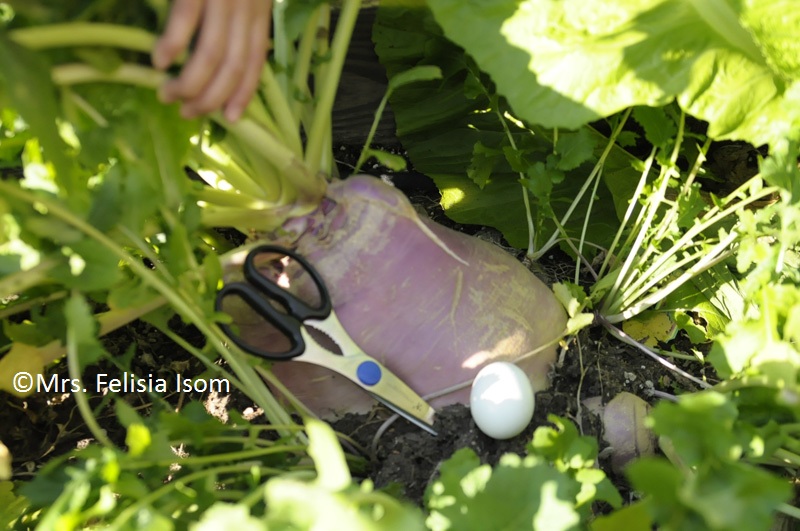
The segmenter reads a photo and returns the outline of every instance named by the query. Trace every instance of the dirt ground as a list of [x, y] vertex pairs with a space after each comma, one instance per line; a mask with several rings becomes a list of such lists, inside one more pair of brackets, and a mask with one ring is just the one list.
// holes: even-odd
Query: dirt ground
[[[369, 415], [347, 416], [334, 424], [335, 429], [357, 443], [348, 446], [352, 451], [365, 453], [370, 465], [363, 475], [372, 479], [378, 487], [399, 486], [408, 499], [420, 503], [426, 488], [436, 476], [438, 465], [460, 448], [469, 447], [485, 462], [494, 463], [506, 452], [522, 453], [536, 427], [546, 424], [550, 413], [572, 419], [584, 434], [598, 438], [600, 448], [604, 448], [601, 422], [581, 404], [587, 398], [600, 396], [604, 404], [621, 391], [631, 392], [651, 403], [655, 401], [654, 392], [673, 394], [695, 389], [693, 385], [637, 351], [608, 336], [600, 327], [582, 332], [561, 356], [560, 365], [553, 368], [552, 387], [536, 395], [535, 415], [527, 429], [517, 437], [504, 441], [496, 441], [482, 434], [472, 420], [468, 408], [461, 405], [444, 408], [437, 413], [435, 438], [400, 418], [378, 436], [388, 412], [379, 408]], [[88, 442], [90, 436], [79, 414], [73, 397], [68, 394], [35, 395], [22, 400], [0, 393], [0, 438], [12, 452], [15, 479], [28, 479], [48, 459]], [[178, 372], [188, 376], [201, 374], [204, 366], [155, 329], [141, 321], [105, 337], [105, 345], [112, 354], [123, 354], [130, 348], [136, 348], [132, 370], [136, 373], [168, 378]], [[412, 171], [390, 176], [392, 180], [433, 217], [461, 230], [502, 243], [496, 232], [479, 227], [462, 227], [447, 221], [437, 209], [433, 184]], [[210, 410], [224, 419], [226, 407], [243, 411], [254, 406], [246, 397], [235, 394], [231, 396], [184, 396], [175, 394], [166, 398], [177, 407], [191, 399], [202, 399]], [[549, 283], [572, 276], [572, 261], [565, 255], [556, 250], [535, 266], [535, 271]], [[110, 407], [103, 407], [103, 397], [95, 397], [91, 402], [99, 413], [99, 422], [113, 440], [123, 443], [124, 434]], [[145, 412], [150, 404], [148, 395], [130, 394], [125, 400]], [[622, 492], [627, 492], [623, 478], [613, 475], [606, 459], [601, 459], [601, 464]], [[183, 335], [199, 346], [203, 339], [192, 329], [183, 329]], [[345, 150], [340, 153], [344, 172], [352, 155]], [[66, 366], [54, 369], [66, 375]], [[383, 168], [371, 168], [379, 176]], [[698, 372], [695, 363], [690, 372]]]

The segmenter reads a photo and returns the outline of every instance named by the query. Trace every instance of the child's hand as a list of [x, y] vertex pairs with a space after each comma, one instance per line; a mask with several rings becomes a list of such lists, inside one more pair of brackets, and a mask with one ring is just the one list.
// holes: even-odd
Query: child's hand
[[190, 118], [223, 108], [225, 118], [232, 122], [240, 117], [255, 92], [270, 43], [271, 15], [271, 0], [175, 0], [164, 33], [156, 44], [152, 54], [152, 62], [157, 69], [164, 70], [186, 51], [194, 34], [198, 34], [195, 46], [178, 77], [165, 82], [159, 92], [160, 99], [167, 103], [179, 100], [183, 101], [181, 112], [184, 117]]

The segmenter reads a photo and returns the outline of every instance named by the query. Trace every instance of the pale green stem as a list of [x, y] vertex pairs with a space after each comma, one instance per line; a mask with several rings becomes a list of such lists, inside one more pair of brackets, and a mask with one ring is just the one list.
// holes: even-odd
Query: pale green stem
[[[321, 4], [310, 16], [306, 23], [296, 54], [294, 69], [294, 74], [291, 82], [293, 91], [300, 95], [303, 100], [310, 101], [312, 97], [308, 84], [308, 80], [318, 29], [322, 20], [328, 13]], [[301, 115], [301, 108], [304, 102], [299, 98], [295, 97], [292, 101], [291, 108], [293, 116], [298, 117]]]
[[[201, 209], [201, 224], [206, 227], [233, 227], [246, 235], [250, 230], [265, 231], [273, 231], [282, 225], [282, 220], [292, 217], [292, 210], [287, 207], [281, 207], [271, 210], [250, 211], [239, 208], [227, 208], [208, 205]], [[301, 211], [298, 215], [306, 213]]]
[[229, 372], [209, 358], [203, 352], [196, 348], [180, 336], [168, 328], [157, 326], [158, 329], [179, 346], [186, 351], [190, 353], [204, 364], [207, 369], [227, 379], [238, 389], [243, 389], [243, 384]]
[[41, 283], [47, 280], [49, 271], [63, 262], [53, 258], [46, 258], [34, 267], [7, 275], [0, 280], [0, 298], [4, 299], [17, 294], [22, 293], [28, 289]]
[[[526, 176], [521, 172], [517, 172], [520, 178], [523, 201], [526, 213], [526, 217], [528, 232], [528, 249], [525, 255], [534, 260], [536, 230], [534, 224], [527, 187], [522, 182]], [[496, 97], [492, 98], [488, 93], [486, 95], [494, 100], [493, 107], [508, 139], [512, 149], [517, 150], [515, 141], [505, 118], [499, 109]]]
[[660, 180], [660, 185], [654, 193], [646, 209], [645, 217], [642, 225], [638, 227], [637, 235], [616, 279], [614, 284], [606, 297], [603, 310], [603, 313], [608, 313], [608, 309], [617, 298], [620, 291], [624, 289], [624, 285], [631, 279], [627, 276], [630, 270], [635, 275], [637, 271], [633, 266], [640, 265], [645, 262], [640, 254], [640, 251], [647, 236], [647, 228], [651, 227], [654, 218], [660, 204], [660, 199], [663, 198], [669, 179], [671, 170], [662, 166]]
[[[707, 139], [696, 159], [684, 183], [679, 190], [679, 194], [684, 194], [688, 195], [691, 191], [691, 186], [699, 172], [705, 159], [704, 155], [711, 143], [711, 139]], [[661, 241], [665, 236], [676, 219], [679, 215], [681, 210], [676, 201], [667, 212], [663, 220], [659, 222], [659, 229], [654, 236], [654, 241]]]
[[361, 168], [368, 158], [368, 153], [381, 118], [390, 97], [393, 91], [391, 87], [386, 89], [386, 91], [374, 115], [372, 123], [365, 142], [355, 166], [353, 173], [360, 173]]
[[279, 90], [282, 94], [290, 94], [290, 89], [288, 77], [289, 67], [294, 49], [294, 43], [290, 41], [286, 33], [286, 22], [285, 18], [286, 10], [289, 4], [288, 0], [276, 0], [273, 4], [273, 10], [272, 14], [273, 24], [273, 59], [278, 67], [276, 78], [278, 84]]
[[331, 55], [330, 62], [326, 67], [326, 74], [317, 93], [317, 102], [306, 149], [305, 161], [312, 175], [316, 174], [321, 169], [322, 151], [326, 143], [326, 138], [330, 133], [330, 118], [343, 64], [361, 4], [361, 0], [344, 0], [331, 48]]
[[[260, 152], [275, 166], [279, 173], [285, 173], [293, 177], [292, 182], [297, 188], [300, 202], [306, 205], [309, 211], [317, 206], [325, 190], [325, 181], [309, 171], [288, 147], [282, 144], [271, 134], [250, 119], [242, 119], [234, 123], [229, 122], [218, 112], [214, 112], [211, 117], [245, 144]], [[107, 82], [124, 83], [153, 88], [158, 87], [167, 76], [150, 68], [132, 64], [125, 64], [110, 72], [104, 72], [85, 64], [69, 64], [54, 67], [52, 71], [54, 83], [61, 85], [96, 82]], [[275, 183], [255, 172], [249, 177], [268, 194]]]
[[18, 43], [31, 49], [36, 50], [58, 47], [82, 47], [97, 46], [122, 48], [149, 54], [153, 50], [157, 37], [148, 31], [138, 28], [122, 25], [99, 23], [71, 22], [73, 23], [54, 24], [18, 29], [9, 32], [10, 37]]
[[662, 268], [650, 270], [645, 274], [641, 274], [640, 278], [646, 280], [650, 280], [636, 291], [630, 290], [625, 290], [622, 294], [621, 301], [617, 307], [626, 308], [651, 289], [676, 272], [682, 270], [684, 266], [688, 265], [707, 255], [709, 251], [701, 247], [678, 261], [673, 263], [665, 263]]
[[731, 252], [722, 252], [728, 249], [739, 235], [733, 231], [713, 248], [706, 255], [693, 266], [674, 280], [670, 282], [663, 288], [642, 299], [636, 304], [631, 306], [620, 314], [608, 316], [609, 322], [617, 322], [628, 319], [640, 313], [649, 307], [663, 300], [687, 281], [726, 259], [730, 256]]
[[[598, 273], [599, 278], [603, 276], [610, 264], [617, 251], [617, 246], [634, 211], [637, 207], [639, 197], [641, 196], [657, 152], [657, 148], [654, 147], [645, 162], [644, 168], [641, 175], [636, 188], [624, 215], [620, 226], [609, 248], [602, 265]], [[640, 215], [645, 209], [639, 209]]]
[[[617, 127], [612, 133], [606, 146], [603, 152], [573, 201], [561, 220], [561, 225], [566, 225], [569, 219], [596, 176], [604, 165], [607, 158], [615, 144], [617, 138], [621, 132], [631, 112], [630, 107], [624, 113]], [[546, 243], [530, 257], [533, 260], [537, 260], [547, 252], [555, 243], [558, 238], [559, 231], [557, 229]]]
[[204, 143], [197, 151], [195, 155], [203, 167], [196, 169], [210, 169], [218, 175], [217, 179], [211, 180], [202, 172], [198, 172], [205, 182], [215, 188], [219, 188], [220, 181], [225, 181], [234, 189], [238, 190], [241, 194], [256, 198], [265, 198], [264, 191], [253, 183], [248, 174], [237, 161], [231, 159], [229, 155], [216, 147]]
[[[77, 406], [86, 425], [96, 440], [106, 447], [113, 448], [113, 444], [104, 431], [99, 425], [92, 411], [85, 394], [83, 391], [73, 393]], [[68, 372], [72, 381], [78, 381], [81, 388], [83, 388], [83, 380], [81, 375], [79, 358], [77, 337], [73, 327], [68, 325], [66, 339]]]
[[[602, 177], [602, 169], [597, 173], [593, 190], [589, 198], [589, 203], [587, 207], [586, 214], [583, 225], [578, 249], [576, 251], [576, 259], [580, 261], [586, 261], [583, 257], [582, 251], [586, 238], [586, 234], [592, 210], [598, 187]], [[576, 285], [579, 283], [580, 269], [580, 264], [576, 264], [574, 281]], [[592, 270], [591, 265], [589, 265], [589, 269]]]
[[9, 317], [29, 310], [35, 307], [43, 306], [51, 302], [62, 299], [67, 295], [67, 291], [60, 291], [45, 296], [41, 296], [12, 305], [0, 310], [0, 320], [9, 318]]
[[258, 374], [274, 389], [289, 402], [292, 407], [304, 418], [309, 418], [318, 419], [319, 417], [297, 398], [270, 370], [262, 366], [256, 366], [255, 369]]
[[[785, 503], [783, 503], [778, 506], [778, 510], [782, 513], [796, 520], [800, 520], [800, 508], [795, 507]], [[793, 455], [793, 464], [796, 466], [800, 466], [800, 456], [796, 455]]]
[[[793, 467], [800, 467], [800, 455], [794, 453], [782, 448], [780, 448], [775, 451], [773, 455], [778, 459], [786, 463], [790, 463]], [[797, 514], [798, 510], [794, 512]]]
[[275, 203], [248, 196], [238, 192], [214, 189], [212, 188], [204, 188], [190, 192], [197, 200], [207, 202], [215, 205], [240, 208], [248, 210], [265, 210], [277, 208], [279, 205]]
[[[573, 240], [568, 234], [566, 230], [555, 215], [551, 215], [551, 219], [556, 226], [558, 231], [562, 234], [563, 238], [561, 241], [567, 244], [575, 254], [577, 258], [588, 270], [597, 281], [597, 275], [593, 270], [590, 262], [584, 257], [579, 249], [574, 245]], [[576, 264], [575, 284], [578, 284], [578, 276], [580, 272], [580, 264]], [[589, 242], [583, 242], [587, 244]]]
[[299, 116], [293, 116], [291, 109], [285, 94], [281, 91], [280, 86], [269, 63], [266, 63], [262, 69], [261, 78], [262, 90], [265, 98], [269, 104], [269, 107], [275, 118], [277, 125], [282, 132], [283, 139], [286, 144], [297, 157], [302, 157], [302, 144], [298, 133], [299, 127]]
[[[240, 120], [234, 123], [228, 122], [215, 112], [215, 119], [242, 142], [261, 152], [270, 163], [276, 168], [278, 175], [291, 176], [292, 187], [297, 191], [298, 202], [310, 211], [318, 206], [326, 190], [326, 181], [313, 171], [299, 159], [285, 146], [277, 142], [275, 138], [252, 121], [246, 120]], [[254, 180], [258, 181], [258, 175], [253, 175]], [[275, 183], [269, 183], [268, 190]]]
[[[210, 455], [196, 456], [191, 455], [187, 457], [162, 459], [149, 459], [145, 462], [150, 466], [155, 466], [166, 467], [176, 463], [186, 466], [205, 466], [220, 462], [225, 462], [237, 460], [250, 460], [280, 453], [300, 453], [307, 448], [303, 445], [287, 446], [272, 446], [264, 448], [257, 448], [246, 450], [242, 450], [226, 453], [215, 453]], [[141, 463], [133, 462], [124, 466], [123, 468], [136, 469], [143, 467]]]
[[[644, 270], [637, 280], [625, 286], [624, 290], [629, 291], [637, 289], [648, 280], [652, 278], [654, 272], [661, 268], [669, 259], [692, 243], [693, 239], [703, 231], [721, 221], [735, 212], [745, 208], [748, 205], [770, 195], [775, 192], [778, 188], [764, 188], [760, 192], [717, 213], [708, 219], [706, 219], [707, 214], [701, 222], [696, 224], [691, 228], [671, 246], [669, 250], [660, 255], [659, 258]], [[715, 211], [712, 208], [709, 213]], [[651, 225], [649, 220], [647, 226]], [[644, 234], [645, 230], [639, 233]]]

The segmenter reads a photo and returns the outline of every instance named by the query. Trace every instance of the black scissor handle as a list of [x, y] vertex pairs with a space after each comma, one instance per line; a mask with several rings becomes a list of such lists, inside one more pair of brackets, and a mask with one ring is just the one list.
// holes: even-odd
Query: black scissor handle
[[[323, 279], [316, 270], [305, 258], [291, 250], [281, 246], [265, 244], [255, 248], [247, 255], [244, 265], [244, 276], [255, 288], [271, 298], [281, 303], [288, 311], [290, 315], [302, 321], [309, 319], [323, 319], [329, 316], [332, 310], [331, 298]], [[318, 291], [320, 299], [319, 307], [313, 307], [280, 286], [272, 280], [260, 273], [254, 259], [260, 254], [275, 254], [289, 257], [299, 263], [310, 276]]]
[[243, 282], [227, 283], [218, 293], [215, 302], [215, 310], [221, 313], [224, 299], [229, 296], [234, 296], [241, 299], [261, 317], [276, 327], [290, 342], [290, 349], [283, 351], [270, 351], [257, 348], [250, 343], [242, 339], [228, 324], [220, 323], [220, 327], [233, 343], [248, 353], [273, 361], [284, 361], [299, 356], [305, 352], [305, 344], [301, 331], [302, 323], [292, 316], [279, 311], [270, 304], [269, 300], [251, 285]]
[[[257, 348], [245, 341], [227, 324], [219, 324], [222, 330], [239, 347], [250, 354], [274, 361], [288, 360], [304, 354], [306, 346], [302, 336], [303, 321], [310, 319], [323, 319], [329, 316], [332, 310], [332, 304], [326, 285], [317, 271], [305, 258], [289, 249], [280, 246], [265, 244], [252, 249], [246, 257], [243, 268], [246, 282], [234, 282], [226, 285], [218, 292], [215, 303], [215, 311], [223, 312], [223, 302], [226, 297], [233, 296], [241, 299], [261, 317], [276, 327], [290, 342], [290, 348], [285, 351], [270, 351]], [[260, 272], [255, 262], [256, 257], [262, 254], [274, 254], [280, 256], [288, 256], [297, 262], [308, 272], [318, 291], [320, 299], [319, 307], [312, 306], [294, 295]], [[273, 306], [270, 301], [278, 301], [288, 312], [284, 313]]]

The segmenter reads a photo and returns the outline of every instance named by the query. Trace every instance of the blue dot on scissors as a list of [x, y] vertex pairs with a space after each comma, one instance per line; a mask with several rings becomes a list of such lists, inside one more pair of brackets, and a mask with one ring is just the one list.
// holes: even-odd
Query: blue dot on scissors
[[363, 384], [371, 386], [377, 384], [381, 378], [381, 369], [379, 365], [372, 361], [365, 361], [360, 364], [357, 369], [357, 377]]

